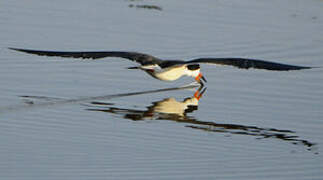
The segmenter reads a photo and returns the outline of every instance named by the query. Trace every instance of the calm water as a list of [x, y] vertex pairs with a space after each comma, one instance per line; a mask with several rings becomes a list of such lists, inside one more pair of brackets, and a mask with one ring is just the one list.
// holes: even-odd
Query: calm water
[[[24, 1], [13, 0], [1, 2], [0, 9], [0, 179], [184, 179], [267, 179], [316, 180], [323, 179], [323, 114], [323, 69], [284, 72], [272, 72], [261, 70], [242, 70], [229, 67], [203, 66], [203, 73], [208, 79], [207, 88], [196, 93], [204, 94], [198, 102], [193, 95], [199, 88], [183, 86], [192, 82], [191, 78], [184, 78], [172, 83], [158, 81], [141, 72], [125, 69], [135, 63], [114, 58], [93, 61], [29, 55], [8, 50], [7, 47], [55, 50], [128, 50], [148, 53], [161, 58], [178, 59], [191, 59], [199, 57], [238, 57], [257, 58], [298, 65], [323, 66], [323, 0], [254, 0], [236, 1], [232, 0], [188, 1], [147, 1], [105, 1], [101, 0], [85, 1], [50, 1], [38, 0]], [[155, 5], [163, 10], [137, 8], [136, 5]]]

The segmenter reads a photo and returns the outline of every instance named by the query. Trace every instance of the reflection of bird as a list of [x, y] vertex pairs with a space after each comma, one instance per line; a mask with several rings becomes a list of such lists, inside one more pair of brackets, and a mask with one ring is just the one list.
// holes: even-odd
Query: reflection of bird
[[90, 58], [95, 59], [107, 57], [114, 57], [125, 58], [136, 62], [142, 65], [135, 67], [130, 67], [127, 69], [138, 69], [142, 70], [146, 72], [153, 77], [165, 81], [172, 81], [177, 79], [185, 75], [194, 77], [196, 81], [203, 85], [202, 81], [206, 82], [206, 80], [203, 76], [200, 71], [200, 63], [216, 64], [223, 65], [229, 65], [234, 66], [240, 68], [247, 69], [251, 68], [272, 70], [281, 71], [308, 69], [312, 67], [298, 66], [290, 65], [266, 61], [253, 59], [239, 58], [200, 58], [187, 61], [177, 60], [162, 60], [151, 55], [134, 52], [108, 51], [88, 51], [80, 52], [58, 51], [50, 51], [36, 50], [13, 48], [8, 48], [10, 49], [27, 53], [49, 56], [56, 56], [78, 58]]
[[[200, 99], [205, 92], [207, 88], [199, 88], [194, 94], [194, 96], [186, 98], [182, 101], [177, 101], [174, 97], [164, 99], [156, 102], [152, 102], [151, 106], [147, 107], [147, 110], [143, 111], [137, 110], [126, 109], [114, 107], [110, 107], [107, 109], [87, 109], [93, 111], [101, 111], [113, 113], [118, 114], [124, 114], [125, 118], [133, 120], [156, 119], [166, 119], [177, 120], [190, 119], [186, 114], [194, 111], [198, 109], [198, 104]], [[106, 105], [110, 106], [111, 104], [102, 103], [98, 102], [92, 102], [93, 105]]]
[[187, 114], [185, 113], [191, 112], [195, 110], [197, 110], [198, 104], [199, 101], [206, 89], [205, 87], [201, 92], [201, 89], [200, 89], [195, 92], [194, 96], [190, 97], [187, 98], [182, 101], [178, 101], [174, 98], [169, 98], [165, 99], [162, 101], [155, 102], [149, 109], [151, 109], [155, 112], [157, 113], [170, 114], [175, 114], [179, 116], [179, 117], [183, 117]]
[[253, 136], [259, 138], [259, 139], [272, 138], [278, 139], [295, 144], [300, 144], [305, 146], [311, 151], [315, 143], [299, 138], [293, 131], [287, 130], [283, 130], [272, 128], [263, 128], [254, 126], [250, 126], [235, 124], [224, 124], [218, 123], [211, 121], [201, 121], [192, 116], [187, 115], [198, 109], [198, 104], [199, 100], [202, 96], [206, 88], [202, 90], [200, 89], [195, 92], [194, 96], [186, 98], [182, 101], [178, 101], [174, 98], [170, 98], [164, 99], [160, 101], [154, 102], [144, 110], [131, 109], [127, 108], [122, 108], [110, 103], [96, 102], [92, 102], [93, 107], [86, 110], [97, 112], [103, 112], [115, 114], [122, 115], [124, 119], [129, 119], [134, 121], [147, 120], [169, 120], [180, 123], [184, 123], [186, 127], [193, 129], [205, 131], [209, 132], [222, 133], [236, 135], [244, 135]]

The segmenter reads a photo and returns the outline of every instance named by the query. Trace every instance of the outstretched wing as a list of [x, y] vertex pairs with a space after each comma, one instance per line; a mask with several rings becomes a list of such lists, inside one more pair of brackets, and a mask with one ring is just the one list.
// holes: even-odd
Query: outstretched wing
[[252, 59], [240, 58], [197, 58], [199, 59], [195, 59], [188, 61], [186, 61], [186, 64], [197, 63], [207, 63], [211, 64], [228, 65], [244, 69], [254, 68], [257, 69], [263, 69], [277, 71], [285, 71], [294, 70], [309, 69], [313, 67], [299, 66], [291, 65], [273, 62], [261, 60]]
[[53, 51], [35, 50], [27, 49], [13, 48], [9, 48], [9, 49], [27, 53], [34, 54], [42, 56], [55, 56], [73, 58], [93, 59], [97, 59], [107, 57], [116, 57], [128, 59], [136, 62], [142, 64], [140, 65], [155, 64], [159, 64], [163, 61], [159, 59], [150, 55], [141, 53], [133, 52], [112, 51], [85, 51], [81, 52], [71, 51]]

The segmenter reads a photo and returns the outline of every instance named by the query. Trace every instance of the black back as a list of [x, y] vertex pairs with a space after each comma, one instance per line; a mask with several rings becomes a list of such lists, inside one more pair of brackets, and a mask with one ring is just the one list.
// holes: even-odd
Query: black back
[[192, 70], [196, 70], [200, 69], [200, 65], [198, 64], [191, 64], [187, 65], [187, 67], [188, 69], [194, 71]]

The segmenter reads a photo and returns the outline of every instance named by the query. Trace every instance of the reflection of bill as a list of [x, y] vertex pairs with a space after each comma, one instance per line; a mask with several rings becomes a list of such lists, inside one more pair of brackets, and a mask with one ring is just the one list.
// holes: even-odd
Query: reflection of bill
[[296, 135], [294, 131], [288, 130], [283, 130], [272, 128], [263, 128], [255, 126], [249, 126], [234, 124], [221, 124], [210, 121], [201, 121], [192, 116], [187, 115], [198, 109], [199, 100], [201, 99], [207, 88], [201, 89], [201, 88], [196, 91], [192, 97], [188, 97], [181, 101], [177, 101], [176, 99], [172, 97], [164, 99], [160, 101], [152, 102], [152, 105], [146, 107], [146, 110], [140, 110], [124, 108], [118, 107], [114, 104], [98, 102], [92, 102], [93, 107], [86, 110], [93, 111], [97, 111], [110, 113], [122, 115], [125, 119], [129, 119], [134, 121], [145, 120], [169, 120], [174, 121], [180, 123], [186, 123], [185, 127], [209, 132], [224, 133], [235, 135], [247, 135], [256, 137], [258, 139], [273, 138], [289, 142], [293, 144], [297, 144], [305, 146], [307, 150], [312, 151], [315, 144], [309, 141], [300, 138]]

